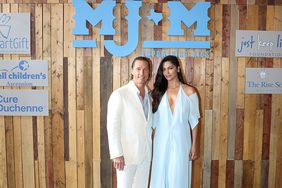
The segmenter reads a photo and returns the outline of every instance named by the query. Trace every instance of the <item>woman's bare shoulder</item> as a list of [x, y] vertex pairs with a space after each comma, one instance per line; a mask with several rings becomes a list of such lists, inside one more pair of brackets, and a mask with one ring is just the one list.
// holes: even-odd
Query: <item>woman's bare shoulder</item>
[[186, 84], [182, 84], [183, 89], [186, 95], [189, 96], [195, 93], [196, 93], [196, 89], [195, 88], [191, 86]]

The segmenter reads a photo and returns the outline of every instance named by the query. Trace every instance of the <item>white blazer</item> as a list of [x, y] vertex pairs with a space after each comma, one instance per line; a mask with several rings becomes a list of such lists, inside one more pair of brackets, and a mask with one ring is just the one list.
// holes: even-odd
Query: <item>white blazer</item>
[[[110, 157], [112, 159], [120, 156], [124, 156], [126, 166], [127, 165], [134, 164], [139, 164], [144, 160], [151, 161], [151, 147], [152, 143], [151, 138], [151, 124], [152, 114], [151, 99], [149, 96], [148, 107], [148, 115], [147, 120], [144, 114], [143, 108], [137, 93], [139, 91], [132, 80], [128, 84], [114, 91], [111, 95], [108, 102], [107, 123], [108, 139], [109, 143]], [[148, 91], [146, 87], [146, 92]]]

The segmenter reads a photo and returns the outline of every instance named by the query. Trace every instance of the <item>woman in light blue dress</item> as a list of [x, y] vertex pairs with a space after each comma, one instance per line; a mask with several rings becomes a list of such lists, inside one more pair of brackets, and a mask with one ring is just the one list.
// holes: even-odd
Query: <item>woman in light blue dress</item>
[[153, 127], [155, 130], [153, 146], [153, 154], [151, 178], [150, 188], [191, 188], [191, 178], [192, 160], [197, 159], [197, 129], [198, 119], [200, 118], [198, 97], [194, 88], [186, 84], [185, 84], [177, 57], [173, 56], [166, 56], [161, 62], [159, 66], [154, 85], [154, 90], [152, 91], [153, 105]]

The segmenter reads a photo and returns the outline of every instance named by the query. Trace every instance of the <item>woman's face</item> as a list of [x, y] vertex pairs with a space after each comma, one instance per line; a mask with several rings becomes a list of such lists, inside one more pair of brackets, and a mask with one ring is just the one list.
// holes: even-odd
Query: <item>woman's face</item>
[[175, 80], [173, 79], [178, 79], [178, 75], [177, 74], [179, 70], [179, 68], [177, 67], [169, 61], [165, 61], [167, 62], [164, 62], [163, 67], [163, 73], [164, 77], [168, 80], [167, 81]]

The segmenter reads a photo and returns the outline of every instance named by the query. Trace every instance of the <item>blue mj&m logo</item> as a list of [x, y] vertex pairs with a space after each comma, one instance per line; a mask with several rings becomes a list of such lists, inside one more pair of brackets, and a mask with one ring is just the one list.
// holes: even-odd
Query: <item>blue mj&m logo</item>
[[[208, 10], [211, 6], [210, 2], [198, 2], [189, 10], [180, 2], [173, 1], [175, 2], [168, 2], [167, 5], [170, 11], [168, 19], [170, 23], [170, 27], [167, 31], [168, 36], [184, 36], [184, 32], [180, 25], [182, 23], [189, 28], [196, 22], [196, 28], [193, 32], [193, 36], [202, 37], [210, 36], [210, 31], [208, 28], [208, 22], [210, 19], [208, 15]], [[115, 18], [113, 11], [116, 5], [116, 1], [109, 0], [105, 0], [94, 9], [84, 0], [72, 0], [76, 12], [74, 18], [75, 22], [75, 26], [73, 30], [73, 35], [89, 35], [89, 30], [86, 26], [87, 21], [93, 26], [97, 25], [100, 21], [102, 24], [100, 31], [100, 35], [115, 35], [115, 30], [113, 27], [113, 22]], [[124, 45], [118, 45], [112, 40], [104, 40], [104, 46], [112, 55], [119, 56], [126, 56], [132, 53], [138, 47], [139, 32], [139, 22], [141, 18], [139, 15], [139, 10], [142, 5], [142, 1], [126, 1], [125, 4], [128, 10], [128, 14], [126, 17], [128, 24], [128, 42]], [[210, 41], [201, 40], [199, 41], [195, 40], [189, 41], [159, 41], [147, 40], [143, 41], [142, 48], [187, 48], [210, 49]], [[95, 48], [97, 47], [96, 40], [73, 40], [73, 47], [85, 47]], [[161, 13], [156, 13], [153, 9], [150, 11], [151, 15], [146, 17], [147, 19], [154, 22], [156, 26], [163, 18]]]

